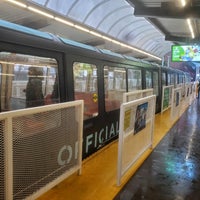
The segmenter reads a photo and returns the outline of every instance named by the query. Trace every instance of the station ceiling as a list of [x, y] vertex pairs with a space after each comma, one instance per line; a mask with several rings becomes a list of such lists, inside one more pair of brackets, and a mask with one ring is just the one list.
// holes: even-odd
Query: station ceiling
[[[188, 0], [183, 8], [180, 0], [129, 0], [23, 0], [15, 1], [27, 6], [23, 7], [13, 4], [13, 0], [0, 0], [0, 18], [12, 22], [36, 29], [43, 31], [52, 33], [70, 39], [100, 48], [112, 50], [112, 51], [130, 56], [155, 62], [161, 62], [164, 56], [171, 51], [171, 45], [176, 44], [198, 44], [200, 37], [200, 1], [196, 0]], [[192, 39], [187, 20], [189, 17], [191, 20], [191, 24], [193, 28], [195, 37]], [[38, 13], [34, 9], [47, 12], [51, 17]], [[67, 20], [73, 24], [70, 25], [58, 19]], [[133, 47], [132, 49], [122, 45], [121, 43]], [[108, 40], [108, 37], [115, 41]], [[87, 31], [83, 30], [84, 27]]]

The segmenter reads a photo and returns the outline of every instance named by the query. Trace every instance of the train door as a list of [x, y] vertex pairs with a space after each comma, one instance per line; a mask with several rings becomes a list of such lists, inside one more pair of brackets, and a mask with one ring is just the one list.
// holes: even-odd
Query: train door
[[17, 53], [9, 50], [0, 52], [1, 78], [1, 111], [7, 111], [27, 108], [30, 107], [40, 106], [53, 103], [60, 102], [58, 83], [58, 63], [56, 59], [48, 56], [36, 56], [32, 53], [26, 54], [28, 53]]
[[122, 100], [123, 92], [126, 92], [126, 70], [116, 64], [104, 62], [86, 57], [72, 55], [68, 55], [70, 58], [70, 65], [72, 66], [73, 86], [74, 96], [74, 100], [80, 99], [84, 100], [84, 116], [83, 139], [83, 159], [89, 156], [104, 146], [118, 137], [119, 119], [119, 112], [120, 104]]
[[100, 76], [102, 79], [99, 69], [99, 63], [97, 60], [91, 59], [87, 57], [72, 55], [68, 55], [68, 66], [72, 66], [67, 68], [68, 73], [70, 76], [68, 80], [70, 84], [67, 84], [68, 89], [72, 94], [72, 100], [84, 100], [84, 116], [83, 139], [83, 159], [87, 157], [96, 151], [100, 148], [101, 143], [103, 143], [103, 139], [102, 132], [100, 136], [101, 127], [104, 125], [101, 119], [102, 93], [102, 88], [100, 83]]
[[153, 89], [153, 94], [156, 95], [156, 112], [157, 114], [160, 110], [161, 109], [160, 100], [161, 97], [159, 89], [159, 71], [157, 70], [145, 70], [145, 81], [146, 89], [154, 88]]
[[127, 90], [126, 83], [126, 72], [125, 68], [120, 67], [116, 66], [106, 65], [104, 67], [104, 87], [105, 105], [105, 111], [108, 112], [119, 109], [121, 104], [123, 101], [123, 92], [124, 94]]

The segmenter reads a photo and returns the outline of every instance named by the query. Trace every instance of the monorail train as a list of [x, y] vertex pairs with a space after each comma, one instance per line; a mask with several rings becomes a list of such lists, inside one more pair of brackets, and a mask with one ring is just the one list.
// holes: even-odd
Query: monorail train
[[[44, 105], [48, 104], [71, 101], [82, 99], [84, 100], [84, 116], [83, 139], [83, 159], [89, 156], [118, 137], [119, 121], [119, 110], [122, 99], [123, 93], [143, 89], [152, 88], [156, 97], [156, 113], [160, 112], [161, 108], [161, 104], [162, 86], [190, 82], [190, 77], [184, 72], [167, 67], [162, 67], [157, 64], [144, 61], [133, 58], [79, 43], [47, 33], [42, 32], [25, 27], [1, 20], [0, 21], [0, 80], [1, 84], [0, 93], [0, 112], [22, 109], [25, 109], [30, 102], [27, 99], [27, 84], [30, 77], [29, 70], [33, 68], [40, 72], [39, 76], [41, 81], [42, 93], [44, 97]], [[32, 105], [37, 107], [37, 99], [33, 99]]]

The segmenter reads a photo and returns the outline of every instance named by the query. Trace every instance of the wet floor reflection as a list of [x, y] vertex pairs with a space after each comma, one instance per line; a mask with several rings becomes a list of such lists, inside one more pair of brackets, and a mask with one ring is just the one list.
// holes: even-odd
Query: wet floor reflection
[[115, 200], [186, 200], [200, 200], [200, 124], [199, 120], [200, 116], [200, 101], [196, 100], [183, 115], [180, 119], [164, 138], [140, 168], [120, 192], [115, 198]]

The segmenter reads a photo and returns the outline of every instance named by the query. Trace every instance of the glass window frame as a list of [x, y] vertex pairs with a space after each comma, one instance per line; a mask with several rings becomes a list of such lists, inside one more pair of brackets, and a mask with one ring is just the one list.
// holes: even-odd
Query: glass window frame
[[[145, 70], [145, 83], [146, 89], [150, 89], [153, 88], [153, 75], [151, 70]], [[147, 85], [147, 83], [148, 81], [151, 83], [149, 84], [151, 85]], [[150, 77], [150, 81], [146, 79], [149, 78]], [[151, 75], [149, 76], [146, 75], [149, 74]]]
[[[105, 110], [107, 112], [113, 111], [119, 109], [121, 104], [123, 101], [123, 93], [127, 91], [127, 72], [126, 68], [122, 66], [104, 65], [103, 67], [104, 73], [103, 71], [104, 79], [104, 84]], [[123, 74], [121, 78], [122, 78], [122, 81], [117, 81], [116, 76], [120, 74], [118, 73], [122, 73]], [[113, 75], [113, 82], [109, 80], [109, 77], [112, 77]], [[120, 77], [118, 76], [117, 78], [119, 79]], [[107, 77], [107, 80], [104, 78]], [[106, 71], [108, 72], [106, 75]], [[120, 87], [121, 85], [122, 83], [122, 87]]]
[[[139, 90], [142, 90], [142, 69], [132, 68], [128, 68], [127, 71], [128, 85], [128, 92]], [[137, 79], [136, 77], [136, 85], [132, 85], [133, 87], [130, 88], [130, 84], [128, 83], [130, 83], [129, 79], [131, 80], [132, 78], [133, 77], [129, 78], [129, 75], [133, 75], [135, 73], [130, 73], [130, 71], [138, 72], [138, 75], [140, 75], [140, 79]], [[130, 89], [134, 87], [135, 86], [135, 89]], [[136, 75], [137, 77], [137, 74]]]
[[[74, 88], [73, 86], [74, 95], [74, 99], [77, 100], [84, 100], [84, 120], [93, 118], [98, 116], [99, 114], [99, 102], [98, 98], [99, 94], [98, 83], [98, 66], [92, 62], [88, 61], [81, 60], [77, 60], [75, 59], [72, 64], [73, 78]], [[76, 85], [78, 79], [76, 78], [80, 78], [79, 81], [79, 88], [76, 88], [78, 85]], [[82, 84], [81, 80], [83, 80]], [[90, 85], [92, 82], [92, 86]], [[85, 87], [84, 85], [85, 82]]]
[[[7, 49], [0, 52], [0, 57], [1, 63], [4, 63], [6, 67], [5, 69], [9, 76], [13, 75], [12, 79], [8, 80], [10, 83], [12, 88], [6, 90], [10, 92], [10, 99], [7, 106], [2, 104], [2, 100], [1, 103], [1, 111], [6, 111], [22, 109], [27, 108], [27, 104], [23, 104], [25, 100], [27, 103], [26, 96], [27, 87], [28, 79], [28, 69], [32, 67], [33, 68], [42, 70], [46, 68], [46, 72], [50, 67], [56, 69], [54, 75], [58, 77], [59, 71], [58, 60], [54, 57], [47, 56], [49, 54], [44, 55], [39, 53], [36, 55], [31, 51], [28, 50], [16, 51], [15, 52], [11, 49]], [[42, 79], [42, 83], [43, 103], [39, 105], [40, 104], [34, 104], [33, 107], [38, 106], [50, 104], [60, 102], [60, 97], [59, 82], [57, 85], [57, 95], [58, 93], [57, 99], [52, 99], [52, 94], [54, 86], [55, 80], [52, 83], [52, 88], [50, 88], [49, 80], [52, 77], [45, 74], [39, 75], [38, 73], [37, 77]], [[47, 61], [53, 61], [57, 64], [52, 64], [52, 66], [49, 65], [52, 63]], [[15, 98], [18, 102], [12, 103], [14, 97]], [[17, 76], [14, 75], [18, 73], [18, 79], [16, 79]], [[16, 87], [17, 93], [14, 91], [16, 90], [12, 87]], [[3, 94], [1, 92], [1, 100]], [[21, 71], [16, 71], [20, 69], [21, 67]], [[24, 79], [25, 80], [21, 80], [21, 78]], [[17, 100], [18, 99], [23, 99], [21, 100]], [[17, 81], [19, 84], [18, 86]], [[19, 74], [22, 73], [24, 74]], [[2, 87], [1, 90], [2, 92]]]

